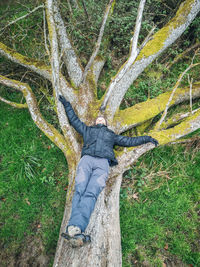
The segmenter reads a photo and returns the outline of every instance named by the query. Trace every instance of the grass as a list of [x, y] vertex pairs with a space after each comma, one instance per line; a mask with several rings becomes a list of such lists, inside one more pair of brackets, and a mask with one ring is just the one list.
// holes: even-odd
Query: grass
[[49, 141], [34, 124], [27, 110], [18, 110], [0, 102], [0, 115], [1, 119], [0, 124], [1, 133], [0, 144], [0, 199], [1, 215], [0, 213], [1, 229], [0, 234], [1, 246], [9, 255], [13, 255], [21, 250], [27, 237], [39, 235], [45, 247], [46, 253], [51, 256], [54, 255], [64, 208], [66, 192], [64, 190], [67, 184], [67, 177], [68, 171], [66, 161], [62, 152]]
[[[199, 215], [200, 205], [199, 201], [200, 187], [200, 150], [194, 147], [187, 147], [179, 145], [167, 146], [157, 148], [143, 156], [131, 170], [125, 174], [121, 190], [120, 213], [121, 222], [122, 240], [123, 258], [124, 266], [132, 266], [133, 263], [141, 264], [146, 261], [151, 266], [163, 266], [163, 263], [167, 263], [167, 260], [179, 259], [183, 262], [192, 266], [200, 266], [200, 252], [199, 241], [200, 235], [199, 228]], [[138, 267], [144, 265], [134, 265]], [[199, 135], [199, 131], [195, 134]]]

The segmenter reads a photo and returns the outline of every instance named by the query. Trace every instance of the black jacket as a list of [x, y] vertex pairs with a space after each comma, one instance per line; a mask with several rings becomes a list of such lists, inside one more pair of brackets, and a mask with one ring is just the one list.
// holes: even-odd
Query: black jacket
[[113, 147], [116, 145], [125, 147], [129, 147], [136, 146], [150, 142], [151, 136], [129, 137], [115, 134], [112, 130], [108, 129], [106, 125], [100, 124], [92, 126], [88, 126], [80, 120], [74, 111], [69, 101], [64, 104], [66, 113], [70, 123], [78, 133], [80, 133], [83, 137], [84, 145], [83, 145], [81, 157], [85, 155], [88, 155], [97, 157], [106, 158], [109, 160], [110, 166], [113, 166], [118, 164], [114, 154]]

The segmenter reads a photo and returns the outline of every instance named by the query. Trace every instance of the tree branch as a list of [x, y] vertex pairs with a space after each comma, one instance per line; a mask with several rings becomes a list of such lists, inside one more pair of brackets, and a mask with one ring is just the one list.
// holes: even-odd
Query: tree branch
[[19, 109], [23, 108], [27, 108], [28, 106], [26, 103], [24, 104], [13, 102], [5, 99], [0, 96], [0, 100], [5, 103], [10, 105], [16, 108], [21, 108]]
[[55, 20], [55, 27], [56, 27], [62, 52], [64, 62], [67, 68], [68, 72], [68, 73], [73, 84], [77, 87], [79, 86], [82, 79], [83, 72], [81, 64], [79, 59], [78, 58], [67, 34], [63, 20], [60, 13], [58, 5], [58, 1], [54, 1], [53, 7], [54, 13], [53, 15]]
[[63, 151], [66, 156], [70, 151], [69, 148], [69, 145], [65, 139], [63, 135], [62, 135], [50, 124], [44, 119], [38, 108], [37, 101], [30, 87], [26, 83], [22, 83], [18, 81], [10, 79], [1, 75], [0, 76], [0, 83], [6, 86], [14, 88], [22, 92], [24, 96], [32, 118], [35, 123], [40, 130], [57, 146]]
[[98, 56], [94, 59], [91, 69], [94, 76], [96, 86], [99, 78], [99, 76], [103, 67], [105, 63], [105, 60], [102, 58]]
[[181, 114], [179, 113], [180, 114], [176, 114], [170, 118], [165, 122], [162, 123], [160, 127], [161, 130], [166, 129], [170, 127], [173, 127], [178, 124], [183, 120], [186, 118], [188, 118], [190, 115], [195, 113], [200, 110], [200, 108], [196, 109], [191, 112], [189, 112]]
[[153, 37], [153, 39], [148, 42], [140, 52], [136, 60], [127, 71], [125, 75], [113, 86], [113, 81], [111, 81], [102, 103], [101, 108], [104, 109], [106, 108], [106, 111], [108, 115], [108, 119], [111, 120], [116, 112], [125, 94], [129, 87], [142, 71], [156, 58], [168, 47], [180, 36], [196, 16], [200, 9], [200, 0], [187, 0], [181, 4], [177, 12], [175, 17], [164, 27], [157, 32]]
[[131, 40], [130, 53], [130, 55], [127, 61], [116, 75], [112, 81], [109, 86], [103, 102], [101, 106], [101, 110], [105, 110], [107, 104], [112, 92], [116, 86], [124, 76], [135, 60], [138, 54], [138, 51], [137, 46], [139, 34], [141, 26], [142, 16], [144, 8], [145, 2], [147, 0], [141, 0], [138, 8], [138, 12], [136, 22], [134, 33], [134, 34]]
[[[165, 108], [171, 94], [171, 91], [162, 94], [155, 98], [151, 99], [151, 100], [139, 103], [131, 107], [124, 110], [119, 110], [116, 114], [114, 118], [113, 124], [113, 128], [116, 132], [121, 133], [139, 125], [146, 121], [147, 121], [153, 118], [159, 114], [164, 111]], [[181, 103], [190, 99], [190, 90], [187, 86], [186, 88], [178, 88], [175, 93], [173, 98], [169, 106], [172, 107], [173, 105], [177, 105]], [[193, 84], [193, 99], [200, 97], [200, 82], [198, 82]]]
[[50, 40], [51, 48], [51, 57], [52, 77], [52, 81], [54, 92], [55, 101], [56, 105], [59, 122], [61, 126], [61, 128], [65, 137], [69, 139], [71, 145], [71, 149], [73, 149], [77, 156], [79, 155], [80, 151], [80, 147], [76, 139], [75, 133], [74, 132], [70, 126], [64, 110], [63, 106], [59, 100], [58, 100], [60, 93], [61, 95], [60, 72], [59, 51], [57, 37], [56, 29], [54, 20], [53, 11], [53, 7], [55, 0], [46, 0], [46, 2], [45, 7], [46, 5], [47, 20], [49, 31]]
[[95, 58], [97, 55], [99, 51], [103, 35], [106, 23], [107, 20], [110, 12], [111, 7], [113, 3], [113, 0], [110, 0], [110, 1], [106, 9], [103, 20], [100, 30], [100, 31], [97, 41], [95, 45], [95, 48], [90, 58], [88, 63], [85, 68], [83, 75], [83, 77], [82, 79], [84, 83], [87, 75], [87, 74], [93, 63]]
[[[52, 81], [51, 71], [51, 67], [47, 65], [43, 62], [33, 59], [27, 57], [22, 55], [14, 50], [8, 47], [4, 44], [0, 42], [0, 54], [4, 56], [13, 62], [21, 65], [29, 69], [47, 79], [50, 81]], [[65, 97], [73, 104], [77, 103], [76, 102], [76, 96], [73, 89], [66, 80], [63, 76], [64, 75], [60, 74], [60, 83], [62, 88], [62, 92]]]
[[50, 66], [46, 65], [45, 64], [45, 63], [35, 59], [32, 59], [22, 55], [14, 50], [8, 47], [4, 44], [0, 42], [0, 54], [11, 60], [13, 62], [21, 65], [29, 69], [45, 78], [49, 80], [51, 80], [51, 70]]
[[[166, 105], [165, 109], [162, 115], [160, 120], [158, 122], [155, 127], [155, 130], [158, 130], [165, 119], [168, 110], [171, 102], [176, 91], [182, 79], [187, 72], [192, 68], [200, 64], [200, 63], [195, 63], [197, 64], [192, 64], [180, 75], [178, 80], [175, 85], [172, 91], [168, 101]], [[190, 97], [191, 99], [191, 96]]]
[[190, 47], [180, 54], [176, 56], [172, 62], [167, 64], [166, 63], [166, 68], [169, 69], [176, 63], [181, 59], [185, 57], [186, 55], [187, 54], [192, 50], [200, 46], [200, 42], [197, 42], [197, 43]]
[[[14, 24], [20, 20], [24, 19], [25, 18], [39, 9], [44, 7], [44, 5], [41, 5], [37, 7], [30, 11], [26, 14], [8, 23], [4, 28], [0, 29], [1, 32], [2, 30], [2, 32], [11, 25]], [[0, 33], [0, 35], [1, 37], [2, 33]]]

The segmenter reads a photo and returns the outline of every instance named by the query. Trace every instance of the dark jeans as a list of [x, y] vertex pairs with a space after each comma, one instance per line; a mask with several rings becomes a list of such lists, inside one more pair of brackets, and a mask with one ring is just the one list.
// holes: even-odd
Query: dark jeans
[[109, 171], [109, 165], [108, 160], [104, 158], [94, 157], [88, 155], [84, 155], [81, 159], [78, 165], [77, 172], [75, 180], [75, 191], [72, 202], [72, 209], [71, 216], [69, 221], [68, 226], [73, 225], [77, 226], [84, 232], [89, 222], [91, 214], [94, 209], [98, 196], [102, 190], [105, 186]]

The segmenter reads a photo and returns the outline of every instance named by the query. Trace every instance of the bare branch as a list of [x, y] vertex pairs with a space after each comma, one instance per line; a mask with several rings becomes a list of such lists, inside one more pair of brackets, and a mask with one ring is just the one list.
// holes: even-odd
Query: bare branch
[[166, 64], [166, 68], [169, 69], [176, 63], [181, 59], [185, 57], [189, 52], [196, 48], [200, 46], [200, 42], [197, 42], [197, 43], [185, 50], [181, 54], [177, 55], [171, 63]]
[[[41, 5], [37, 7], [30, 11], [26, 14], [8, 23], [4, 28], [0, 29], [1, 32], [2, 30], [2, 32], [11, 25], [14, 24], [20, 20], [24, 19], [25, 18], [36, 11], [41, 8], [44, 8], [44, 5]], [[2, 34], [3, 33], [0, 33], [0, 37]]]
[[188, 81], [190, 85], [190, 109], [192, 114], [192, 88], [193, 78], [191, 78], [191, 81], [188, 74]]
[[130, 55], [127, 61], [124, 65], [116, 75], [114, 79], [112, 81], [108, 88], [108, 90], [105, 97], [103, 102], [101, 106], [101, 110], [105, 110], [107, 104], [112, 92], [114, 89], [117, 83], [121, 82], [120, 81], [124, 76], [135, 60], [138, 54], [138, 51], [137, 46], [139, 34], [141, 26], [142, 16], [145, 3], [146, 0], [141, 0], [139, 5], [137, 18], [135, 27], [134, 34], [131, 40]]
[[99, 76], [103, 67], [105, 63], [105, 60], [104, 59], [100, 57], [96, 57], [94, 60], [94, 62], [93, 62], [91, 70], [92, 70], [95, 80], [96, 86], [99, 78]]
[[132, 58], [131, 61], [132, 62], [134, 61], [137, 55], [137, 47], [138, 39], [140, 31], [142, 19], [143, 13], [144, 8], [146, 0], [141, 0], [139, 5], [137, 17], [136, 22], [134, 33], [133, 37], [131, 41], [131, 53], [130, 58]]
[[27, 108], [28, 107], [26, 103], [24, 104], [13, 102], [5, 99], [0, 96], [0, 100], [5, 103], [10, 105], [16, 108], [21, 108], [19, 109], [23, 108]]
[[165, 119], [168, 110], [171, 102], [176, 91], [182, 79], [187, 72], [192, 68], [200, 64], [200, 63], [195, 63], [197, 64], [191, 64], [179, 77], [179, 78], [174, 87], [168, 101], [163, 114], [162, 115], [161, 119], [158, 122], [155, 127], [155, 130], [158, 130]]
[[57, 30], [60, 44], [63, 56], [63, 59], [68, 71], [70, 78], [75, 86], [78, 87], [82, 79], [83, 72], [81, 64], [79, 59], [78, 58], [67, 34], [64, 23], [59, 10], [58, 3], [57, 1], [54, 1], [54, 5], [53, 8], [54, 14], [53, 14], [55, 21], [55, 26]]
[[50, 52], [48, 46], [47, 41], [46, 26], [46, 21], [45, 10], [43, 10], [43, 22], [44, 34], [45, 48], [46, 51], [48, 56], [50, 56]]
[[[113, 124], [113, 128], [116, 132], [121, 133], [127, 130], [137, 126], [153, 118], [162, 112], [163, 112], [165, 108], [171, 94], [171, 91], [159, 95], [159, 96], [148, 101], [142, 102], [124, 110], [119, 110], [119, 111], [114, 118]], [[178, 88], [175, 93], [171, 103], [170, 102], [170, 107], [174, 106], [172, 105], [177, 105], [181, 103], [190, 99], [190, 95], [188, 86], [185, 88]], [[194, 83], [193, 86], [193, 99], [198, 98], [200, 97], [200, 83]]]
[[[8, 47], [4, 44], [0, 42], [0, 54], [4, 56], [13, 62], [21, 65], [40, 75], [45, 78], [51, 81], [52, 81], [51, 71], [51, 67], [43, 62], [39, 61], [35, 59], [32, 59], [22, 55], [14, 50]], [[60, 81], [63, 95], [74, 104], [76, 103], [76, 96], [73, 89], [63, 76], [64, 75], [60, 74]]]
[[84, 83], [87, 75], [87, 74], [93, 63], [95, 58], [97, 55], [99, 51], [103, 35], [106, 23], [106, 22], [108, 18], [113, 1], [114, 0], [110, 0], [110, 1], [106, 9], [103, 20], [100, 30], [100, 31], [97, 41], [95, 45], [95, 48], [91, 56], [87, 65], [86, 66], [83, 74], [83, 78], [82, 79]]
[[181, 114], [176, 114], [170, 118], [165, 122], [162, 123], [160, 127], [161, 130], [166, 129], [170, 127], [172, 127], [178, 124], [183, 120], [188, 117], [192, 114], [197, 113], [195, 112], [199, 111], [200, 108], [196, 109], [191, 112], [189, 112]]
[[46, 0], [46, 5], [47, 19], [50, 37], [51, 51], [51, 57], [52, 77], [52, 81], [54, 92], [55, 101], [57, 110], [58, 117], [64, 136], [69, 139], [71, 146], [71, 150], [72, 148], [77, 155], [78, 155], [80, 151], [80, 148], [78, 143], [75, 137], [75, 134], [68, 122], [63, 106], [58, 99], [59, 98], [59, 94], [62, 94], [60, 80], [60, 71], [59, 52], [58, 43], [56, 30], [54, 18], [53, 13], [53, 7], [55, 0]]
[[22, 55], [14, 50], [8, 47], [4, 44], [0, 42], [0, 54], [6, 57], [15, 63], [19, 64], [27, 68], [49, 80], [51, 80], [51, 70], [50, 66], [46, 65], [45, 64], [45, 63], [35, 59], [32, 59]]
[[131, 66], [123, 77], [112, 88], [113, 81], [111, 81], [102, 103], [101, 108], [104, 109], [106, 108], [107, 115], [109, 120], [111, 120], [116, 112], [126, 92], [129, 87], [142, 71], [156, 58], [168, 47], [180, 36], [189, 25], [198, 13], [200, 9], [200, 0], [187, 0], [181, 4], [177, 12], [175, 17], [164, 27], [154, 34], [153, 39], [148, 42], [140, 52], [135, 62]]
[[10, 79], [1, 75], [0, 76], [0, 83], [6, 86], [14, 88], [17, 90], [22, 92], [25, 98], [32, 118], [35, 123], [40, 130], [54, 143], [62, 150], [65, 154], [69, 152], [69, 147], [63, 135], [62, 135], [50, 124], [44, 119], [40, 112], [38, 108], [37, 101], [30, 87], [26, 83], [22, 83], [18, 81]]

